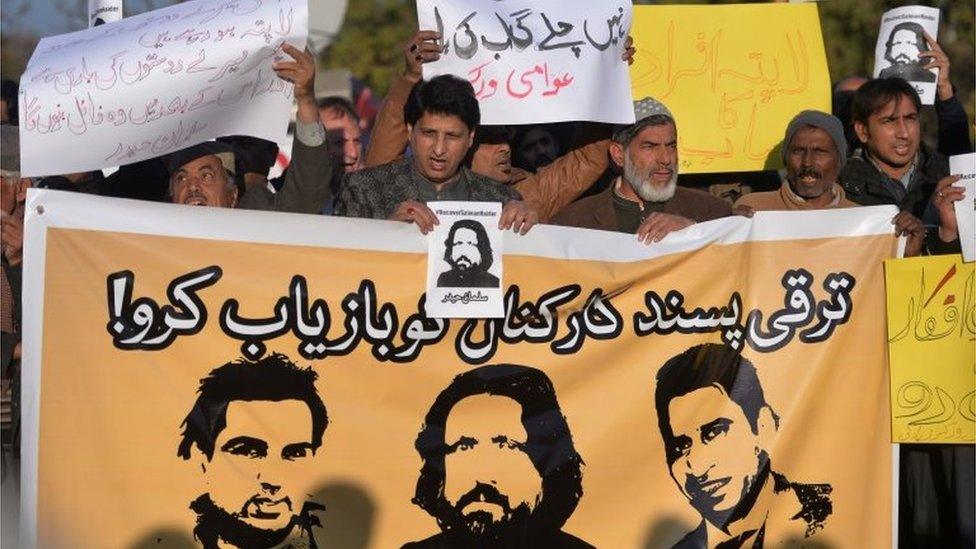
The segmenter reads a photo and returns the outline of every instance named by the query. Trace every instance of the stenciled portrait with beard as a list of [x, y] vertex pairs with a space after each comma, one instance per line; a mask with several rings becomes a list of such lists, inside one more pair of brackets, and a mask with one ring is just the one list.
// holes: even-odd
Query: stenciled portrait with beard
[[240, 360], [219, 366], [200, 382], [197, 399], [182, 425], [182, 437], [177, 454], [185, 460], [198, 462], [206, 490], [189, 504], [189, 508], [197, 514], [193, 537], [206, 548], [228, 547], [261, 548], [281, 546], [316, 548], [312, 528], [320, 525], [319, 518], [312, 513], [325, 509], [323, 505], [310, 500], [311, 496], [299, 488], [313, 474], [312, 459], [320, 447], [328, 421], [326, 408], [315, 387], [316, 373], [310, 368], [300, 368], [283, 355], [274, 354], [257, 361]]
[[591, 545], [561, 530], [582, 497], [582, 459], [575, 449], [568, 424], [559, 406], [551, 380], [541, 370], [519, 365], [499, 364], [483, 366], [458, 375], [438, 396], [428, 412], [415, 446], [423, 462], [413, 502], [434, 517], [441, 532], [423, 540], [405, 544], [408, 549], [437, 548], [507, 547], [587, 548]]
[[463, 219], [455, 222], [449, 230], [445, 243], [444, 260], [450, 267], [439, 275], [437, 281], [437, 287], [446, 288], [500, 288], [500, 279], [489, 272], [494, 260], [492, 249], [486, 229], [481, 222], [471, 219]]
[[677, 543], [674, 547], [762, 547], [766, 530], [795, 532], [800, 540], [822, 530], [827, 519], [833, 512], [831, 484], [800, 484], [773, 470], [770, 449], [781, 419], [766, 401], [755, 367], [737, 351], [720, 344], [705, 344], [690, 348], [667, 361], [657, 374], [655, 405], [670, 475], [681, 493], [702, 517], [702, 523]]
[[930, 59], [918, 56], [920, 53], [930, 51], [924, 35], [925, 30], [918, 22], [906, 21], [895, 25], [891, 30], [885, 44], [884, 59], [891, 64], [880, 71], [879, 78], [899, 77], [910, 82], [923, 82], [932, 83], [936, 81], [937, 75], [933, 72], [923, 67]]

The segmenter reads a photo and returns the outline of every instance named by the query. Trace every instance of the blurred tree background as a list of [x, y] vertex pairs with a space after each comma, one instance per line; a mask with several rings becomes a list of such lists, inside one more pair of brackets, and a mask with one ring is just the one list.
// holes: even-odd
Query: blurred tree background
[[[351, 0], [348, 4], [346, 19], [337, 39], [319, 58], [322, 68], [345, 68], [373, 89], [378, 96], [384, 96], [393, 78], [403, 69], [401, 48], [417, 28], [415, 0]], [[874, 50], [881, 13], [906, 2], [896, 0], [824, 0], [818, 3], [831, 80], [835, 82], [851, 74], [869, 75], [873, 67]], [[941, 9], [939, 41], [951, 61], [951, 78], [971, 118], [976, 112], [976, 36], [974, 28], [974, 3], [970, 0], [939, 0], [931, 4]], [[30, 3], [26, 0], [7, 0], [2, 3], [2, 17], [0, 39], [0, 70], [4, 78], [18, 78], [39, 37], [21, 29], [16, 22]], [[77, 29], [84, 28], [86, 0], [53, 0], [66, 17], [77, 17]], [[166, 0], [126, 0], [127, 13], [137, 13], [172, 2]], [[703, 3], [679, 0], [664, 2], [637, 0], [635, 4]], [[729, 0], [718, 0], [710, 3], [736, 3]]]

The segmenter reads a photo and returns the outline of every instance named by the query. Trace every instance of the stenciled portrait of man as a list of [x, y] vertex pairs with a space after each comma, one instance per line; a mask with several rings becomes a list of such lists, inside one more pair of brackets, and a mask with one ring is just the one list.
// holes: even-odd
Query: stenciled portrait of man
[[284, 355], [274, 354], [253, 362], [241, 360], [221, 365], [200, 381], [197, 399], [182, 425], [182, 437], [177, 454], [185, 460], [198, 460], [207, 490], [189, 504], [197, 516], [193, 536], [206, 548], [228, 547], [263, 548], [283, 545], [316, 548], [311, 529], [321, 523], [313, 513], [325, 507], [308, 499], [312, 497], [298, 489], [314, 471], [310, 470], [311, 459], [320, 447], [328, 421], [326, 408], [315, 387], [316, 373], [310, 368], [299, 368]]
[[427, 414], [415, 445], [423, 462], [413, 502], [435, 518], [441, 532], [421, 541], [405, 544], [404, 548], [588, 548], [593, 546], [561, 530], [582, 497], [582, 459], [575, 449], [569, 427], [557, 401], [553, 384], [542, 371], [521, 365], [500, 364], [483, 366], [458, 375], [438, 396]]
[[909, 21], [897, 24], [892, 28], [886, 43], [885, 58], [891, 65], [881, 70], [879, 78], [898, 77], [911, 82], [923, 82], [930, 83], [936, 81], [938, 75], [922, 67], [927, 63], [926, 58], [920, 58], [918, 54], [929, 50], [924, 34], [924, 28], [918, 23]]
[[458, 288], [498, 288], [500, 284], [499, 278], [488, 272], [493, 263], [493, 255], [489, 239], [484, 224], [472, 219], [464, 219], [455, 222], [450, 229], [445, 244], [444, 260], [451, 268], [440, 274], [437, 280], [437, 287]]
[[781, 420], [766, 400], [755, 367], [736, 351], [724, 345], [705, 344], [693, 347], [667, 361], [657, 374], [655, 405], [670, 474], [681, 493], [702, 517], [701, 524], [677, 543], [674, 547], [762, 547], [768, 530], [796, 532], [800, 540], [821, 530], [833, 510], [830, 484], [800, 484], [773, 470], [769, 450]]

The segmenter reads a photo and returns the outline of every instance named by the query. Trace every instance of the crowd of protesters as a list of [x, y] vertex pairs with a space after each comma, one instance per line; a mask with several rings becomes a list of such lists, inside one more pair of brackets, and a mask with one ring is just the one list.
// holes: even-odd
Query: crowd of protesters
[[[953, 204], [965, 196], [948, 169], [947, 155], [972, 152], [969, 116], [953, 91], [949, 59], [930, 36], [924, 68], [939, 68], [935, 109], [938, 122], [938, 146], [930, 148], [921, 141], [921, 100], [913, 87], [901, 78], [847, 78], [835, 85], [833, 112], [799, 111], [785, 129], [782, 145], [783, 174], [773, 174], [774, 183], [749, 194], [734, 174], [712, 186], [695, 188], [695, 177], [678, 177], [680, 131], [667, 105], [651, 97], [634, 100], [635, 123], [626, 127], [586, 122], [512, 127], [481, 125], [478, 100], [469, 81], [448, 75], [422, 81], [422, 65], [440, 58], [437, 32], [419, 31], [403, 48], [405, 64], [376, 115], [367, 147], [359, 113], [350, 100], [314, 97], [315, 60], [309, 52], [283, 46], [292, 59], [275, 64], [277, 76], [293, 83], [297, 110], [290, 164], [281, 178], [268, 179], [278, 154], [277, 145], [253, 137], [229, 136], [158, 158], [125, 166], [107, 177], [99, 171], [33, 179], [20, 178], [16, 83], [5, 81], [2, 87], [2, 278], [0, 282], [3, 378], [17, 406], [24, 201], [28, 186], [191, 205], [372, 218], [414, 223], [426, 235], [439, 220], [427, 203], [436, 200], [491, 201], [503, 204], [500, 228], [524, 234], [539, 223], [634, 233], [642, 245], [652, 245], [670, 233], [708, 220], [769, 210], [809, 210], [891, 204], [900, 210], [892, 221], [896, 233], [907, 237], [906, 255], [959, 253], [960, 237]], [[903, 547], [974, 545], [973, 446], [902, 445], [899, 537]], [[631, 62], [635, 51], [628, 40], [621, 63]]]

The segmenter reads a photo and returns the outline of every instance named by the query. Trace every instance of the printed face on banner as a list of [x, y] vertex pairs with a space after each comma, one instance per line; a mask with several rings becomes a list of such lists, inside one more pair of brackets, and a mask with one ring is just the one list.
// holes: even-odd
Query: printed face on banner
[[938, 76], [938, 69], [924, 69], [931, 59], [919, 55], [931, 49], [925, 37], [926, 32], [934, 38], [938, 35], [939, 8], [919, 6], [904, 6], [890, 10], [882, 15], [876, 48], [874, 77], [879, 78], [899, 77], [907, 81], [916, 89], [924, 104], [933, 104], [935, 97], [935, 87]]
[[[826, 484], [813, 485], [793, 483], [773, 470], [768, 448], [780, 419], [766, 401], [755, 366], [726, 346], [707, 344], [691, 348], [669, 360], [658, 372], [655, 401], [670, 474], [680, 491], [711, 526], [727, 534], [740, 535], [752, 527], [752, 534], [769, 519], [770, 497], [795, 498], [792, 504], [801, 506], [803, 511], [787, 519], [808, 536], [818, 531], [834, 510], [829, 496], [833, 488]], [[716, 542], [709, 539], [709, 547]]]
[[551, 380], [540, 370], [525, 366], [502, 364], [479, 367], [457, 376], [438, 396], [426, 417], [424, 429], [418, 437], [416, 446], [424, 462], [414, 502], [436, 518], [442, 533], [423, 541], [432, 544], [436, 542], [458, 547], [481, 546], [488, 542], [509, 545], [550, 546], [558, 540], [576, 539], [560, 529], [576, 507], [581, 495], [581, 459], [574, 448], [568, 424], [560, 409]]
[[428, 286], [427, 313], [432, 316], [484, 316], [501, 315], [501, 232], [497, 227], [502, 205], [494, 203], [445, 202], [429, 203], [441, 222], [431, 234], [428, 259]]
[[320, 445], [327, 420], [325, 408], [314, 387], [315, 374], [311, 370], [298, 368], [282, 355], [273, 355], [254, 363], [241, 361], [229, 363], [214, 370], [201, 382], [197, 400], [184, 422], [183, 437], [177, 453], [184, 459], [198, 461], [207, 490], [190, 503], [190, 507], [197, 515], [194, 535], [205, 544], [219, 541], [239, 547], [272, 547], [294, 534], [307, 535], [315, 520], [307, 514], [322, 507], [309, 501], [310, 496], [298, 489], [308, 475], [314, 474], [313, 458]]
[[[200, 210], [35, 190], [28, 199], [28, 265], [43, 265], [43, 284], [25, 288], [25, 406], [24, 489], [27, 546], [72, 548], [80, 538], [93, 547], [325, 547], [338, 544], [362, 547], [671, 547], [685, 538], [695, 546], [755, 546], [795, 542], [842, 547], [852, 538], [872, 547], [891, 544], [891, 486], [888, 372], [878, 315], [885, 305], [878, 263], [894, 254], [893, 207], [760, 214], [699, 224], [696, 235], [648, 249], [625, 234], [553, 228], [505, 239], [503, 318], [429, 318], [424, 309], [451, 293], [460, 306], [492, 288], [436, 288], [438, 275], [451, 270], [448, 231], [461, 218], [480, 221], [491, 238], [500, 204], [430, 203], [441, 221], [436, 238], [389, 223], [364, 224], [345, 219], [301, 219], [212, 208]], [[928, 307], [929, 315], [968, 303], [957, 274]], [[475, 265], [475, 239], [462, 233], [453, 262]], [[501, 248], [491, 241], [494, 276]], [[968, 326], [960, 319], [948, 343]], [[149, 225], [163, 234], [139, 233]]]

